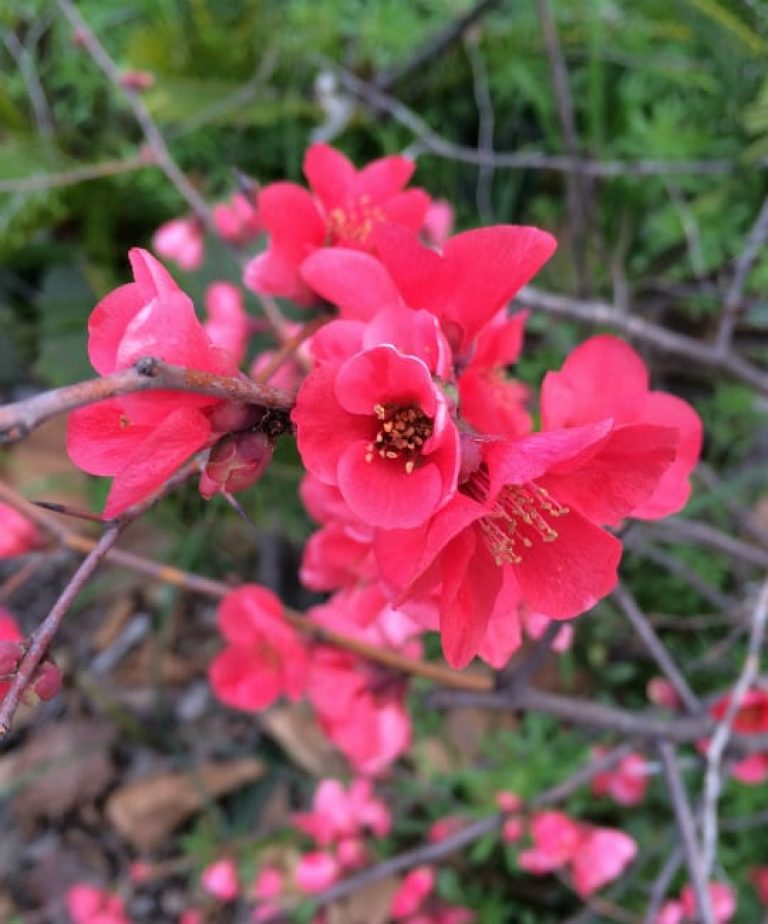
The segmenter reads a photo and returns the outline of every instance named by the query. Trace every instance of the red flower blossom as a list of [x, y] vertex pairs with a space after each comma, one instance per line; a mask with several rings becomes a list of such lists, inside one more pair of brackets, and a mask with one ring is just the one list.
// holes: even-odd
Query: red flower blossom
[[[761, 689], [751, 689], [743, 698], [732, 723], [732, 729], [739, 734], [763, 734], [768, 732], [768, 692]], [[745, 784], [761, 784], [768, 778], [768, 752], [749, 755], [733, 763], [731, 773], [736, 779]], [[722, 719], [729, 707], [732, 698], [728, 695], [717, 700], [710, 708], [710, 714], [718, 721]], [[705, 750], [709, 742], [705, 741], [701, 743], [701, 749]]]
[[199, 220], [193, 216], [171, 220], [161, 225], [156, 231], [152, 239], [153, 250], [161, 257], [166, 260], [172, 260], [182, 269], [186, 271], [193, 271], [199, 268], [203, 262], [204, 252], [204, 243], [203, 230]]
[[643, 519], [657, 519], [679, 511], [687, 501], [690, 491], [689, 476], [699, 459], [702, 440], [702, 424], [694, 409], [685, 401], [671, 394], [649, 390], [647, 368], [638, 354], [627, 344], [613, 336], [603, 335], [589, 339], [571, 352], [559, 372], [551, 372], [546, 375], [541, 391], [542, 426], [544, 430], [577, 426], [611, 418], [618, 431], [624, 426], [643, 424], [674, 428], [679, 433], [674, 459], [650, 496], [644, 498], [630, 514]]
[[637, 850], [637, 846], [634, 840], [622, 831], [606, 828], [595, 828], [588, 831], [572, 861], [572, 874], [576, 890], [583, 898], [590, 895], [618, 877], [635, 857]]
[[73, 924], [131, 924], [126, 914], [123, 900], [117, 895], [87, 884], [78, 884], [71, 887], [67, 892], [66, 898], [67, 910]]
[[[103, 512], [108, 519], [157, 490], [186, 459], [215, 439], [209, 413], [222, 400], [201, 395], [160, 391], [110, 399], [73, 411], [68, 421], [67, 450], [74, 464], [91, 474], [115, 477]], [[182, 292], [161, 264], [145, 251], [135, 248], [129, 254], [135, 281], [113, 291], [96, 306], [89, 320], [89, 356], [94, 367], [102, 376], [128, 367], [146, 355], [194, 369], [221, 374], [237, 374], [231, 357], [212, 343], [196, 316], [190, 298]]]
[[254, 291], [287, 297], [301, 304], [310, 304], [316, 296], [298, 274], [302, 263], [315, 249], [326, 246], [368, 250], [373, 250], [373, 231], [381, 222], [391, 222], [416, 231], [421, 227], [430, 199], [420, 188], [403, 191], [415, 168], [413, 162], [401, 156], [391, 156], [374, 161], [359, 172], [344, 155], [326, 144], [318, 143], [309, 147], [304, 162], [304, 171], [312, 192], [293, 183], [281, 182], [268, 185], [259, 194], [259, 211], [269, 236], [269, 248], [250, 262], [245, 271], [245, 284]]
[[293, 413], [299, 450], [307, 470], [324, 482], [336, 486], [354, 514], [365, 522], [386, 528], [416, 527], [448, 501], [456, 489], [459, 463], [459, 440], [446, 395], [434, 383], [428, 367], [420, 359], [404, 355], [388, 344], [358, 354], [338, 366], [329, 363], [319, 366], [306, 379], [298, 395]]
[[11, 613], [4, 608], [0, 606], [0, 703], [10, 687], [10, 680], [4, 679], [14, 673], [23, 652], [22, 644], [24, 637]]
[[434, 889], [436, 879], [434, 869], [428, 866], [422, 866], [412, 870], [404, 877], [392, 899], [390, 907], [390, 914], [393, 919], [400, 920], [414, 914]]
[[223, 858], [207, 866], [201, 873], [201, 884], [204, 890], [222, 901], [226, 902], [234, 900], [240, 892], [240, 886], [237, 866], [232, 858]]
[[210, 681], [215, 695], [224, 703], [236, 708], [254, 711], [264, 709], [283, 694], [295, 700], [303, 694], [307, 680], [307, 658], [303, 642], [285, 621], [281, 603], [271, 592], [257, 585], [244, 585], [231, 593], [223, 600], [218, 612], [219, 627], [229, 646], [212, 661], [209, 671]]
[[4, 503], [0, 503], [0, 558], [12, 557], [23, 554], [39, 546], [41, 542], [41, 536], [36, 526], [29, 519], [12, 507]]
[[569, 619], [585, 611], [614, 588], [621, 551], [621, 542], [595, 524], [616, 522], [650, 495], [674, 455], [675, 430], [641, 424], [614, 431], [610, 421], [483, 445], [482, 459], [461, 485], [458, 494], [420, 529], [381, 531], [376, 538], [376, 555], [385, 580], [400, 591], [400, 599], [437, 591], [444, 651], [452, 666], [463, 667], [478, 651], [494, 613], [509, 613], [514, 620], [520, 601], [534, 611], [555, 619]]
[[[638, 804], [643, 801], [648, 785], [647, 762], [640, 754], [632, 753], [627, 755], [614, 767], [597, 774], [593, 777], [591, 785], [592, 791], [596, 796], [608, 796], [618, 804], [629, 806]], [[606, 752], [606, 748], [598, 747], [593, 750], [593, 756], [598, 757]]]
[[237, 192], [226, 202], [215, 205], [212, 211], [213, 222], [220, 236], [229, 242], [240, 245], [246, 244], [261, 233], [265, 229], [253, 196]]
[[219, 281], [211, 284], [207, 289], [205, 295], [205, 302], [208, 319], [203, 326], [206, 333], [214, 345], [221, 348], [227, 352], [235, 365], [240, 366], [245, 356], [249, 330], [249, 320], [244, 308], [241, 290], [231, 283]]
[[458, 361], [465, 363], [470, 360], [473, 345], [483, 329], [522, 287], [534, 276], [555, 250], [556, 242], [550, 234], [533, 227], [500, 225], [465, 232], [447, 240], [441, 254], [423, 245], [415, 234], [393, 225], [380, 225], [375, 234], [378, 258], [341, 249], [317, 251], [302, 265], [302, 276], [314, 290], [339, 307], [342, 317], [368, 321], [384, 306], [399, 304], [427, 311], [437, 317]]

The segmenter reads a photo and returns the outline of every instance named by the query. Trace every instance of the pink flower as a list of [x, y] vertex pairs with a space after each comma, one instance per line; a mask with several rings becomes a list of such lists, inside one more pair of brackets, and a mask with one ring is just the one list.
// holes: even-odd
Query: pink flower
[[335, 858], [327, 853], [319, 851], [303, 854], [294, 872], [296, 884], [301, 891], [312, 894], [322, 891], [334, 883], [338, 877], [340, 872], [338, 864]]
[[[734, 915], [737, 907], [736, 898], [730, 887], [724, 883], [710, 882], [708, 888], [711, 905], [717, 924], [726, 924]], [[680, 896], [681, 904], [686, 918], [694, 921], [697, 917], [697, 903], [695, 894], [691, 885], [686, 885], [683, 889]]]
[[32, 522], [10, 505], [0, 502], [0, 558], [12, 557], [23, 554], [40, 546], [42, 539], [36, 526]]
[[329, 363], [319, 366], [308, 376], [300, 390], [292, 417], [297, 426], [298, 449], [308, 470], [323, 482], [336, 486], [353, 513], [363, 521], [387, 529], [418, 526], [450, 499], [456, 489], [459, 466], [459, 440], [447, 397], [433, 381], [428, 366], [416, 357], [404, 355], [389, 344], [359, 353], [338, 366]]
[[71, 887], [67, 892], [66, 899], [67, 909], [73, 924], [131, 924], [125, 913], [123, 900], [109, 892], [87, 884], [78, 884]]
[[759, 866], [751, 869], [748, 876], [755, 886], [761, 901], [764, 905], [768, 906], [768, 866]]
[[651, 493], [640, 500], [635, 508], [626, 512], [641, 519], [657, 519], [679, 511], [687, 501], [690, 491], [689, 475], [699, 460], [702, 440], [702, 424], [694, 409], [683, 400], [670, 394], [649, 390], [647, 369], [641, 358], [628, 344], [611, 335], [601, 335], [589, 339], [571, 352], [559, 372], [546, 374], [541, 391], [542, 428], [546, 430], [584, 425], [611, 417], [618, 433], [632, 425], [648, 425], [674, 428], [678, 436], [673, 460]]
[[0, 606], [0, 702], [4, 698], [10, 685], [10, 679], [3, 679], [12, 676], [23, 653], [22, 643], [24, 638], [14, 618], [4, 607]]
[[537, 875], [544, 874], [560, 868], [572, 861], [582, 843], [582, 831], [580, 826], [563, 813], [555, 811], [547, 811], [536, 814], [531, 823], [531, 833], [535, 847], [520, 854], [518, 861], [521, 868]]
[[255, 196], [237, 192], [226, 202], [215, 205], [213, 209], [213, 221], [217, 231], [223, 239], [235, 244], [241, 245], [246, 244], [262, 232], [264, 228], [255, 200]]
[[213, 283], [206, 289], [205, 304], [209, 320], [203, 326], [212, 343], [226, 351], [232, 359], [235, 365], [240, 366], [245, 356], [249, 330], [249, 320], [244, 308], [241, 290], [231, 283], [219, 281]]
[[232, 901], [237, 897], [240, 891], [240, 886], [237, 866], [231, 858], [224, 858], [211, 864], [204, 869], [201, 875], [201, 885], [208, 893], [223, 901]]
[[[733, 730], [740, 734], [760, 734], [768, 732], [768, 692], [761, 689], [751, 689], [743, 698], [732, 724]], [[736, 779], [745, 784], [753, 785], [763, 783], [768, 777], [768, 752], [751, 755], [733, 763], [731, 772]], [[722, 720], [732, 700], [729, 695], [719, 699], [710, 706], [710, 713], [715, 720]], [[703, 742], [702, 745], [705, 749], [709, 742]]]
[[283, 873], [276, 867], [272, 866], [265, 866], [259, 871], [250, 891], [251, 896], [259, 900], [266, 900], [275, 898], [282, 892], [284, 881]]
[[424, 240], [428, 245], [438, 248], [442, 247], [451, 233], [454, 223], [454, 211], [450, 203], [442, 199], [438, 199], [431, 202], [427, 209], [421, 231]]
[[[501, 225], [464, 232], [447, 240], [441, 254], [423, 245], [413, 233], [393, 225], [380, 225], [375, 233], [378, 260], [370, 255], [342, 249], [316, 251], [302, 266], [302, 276], [309, 286], [338, 307], [344, 319], [371, 320], [382, 306], [400, 305], [428, 311], [437, 318], [458, 362], [464, 364], [470, 361], [474, 346], [484, 328], [536, 273], [555, 250], [556, 242], [551, 235], [532, 227]], [[519, 345], [520, 333], [518, 320], [495, 348], [491, 340], [484, 344], [488, 362], [497, 365]]]
[[518, 817], [510, 817], [505, 820], [502, 826], [501, 833], [502, 840], [506, 843], [515, 843], [522, 837], [524, 829], [522, 820]]
[[195, 216], [169, 220], [156, 230], [152, 240], [152, 247], [157, 254], [164, 259], [173, 261], [184, 270], [193, 271], [199, 268], [203, 262], [204, 248], [203, 231], [199, 221]]
[[675, 900], [671, 900], [664, 903], [658, 913], [653, 924], [682, 924], [684, 916], [684, 910], [681, 902]]
[[590, 895], [622, 874], [637, 853], [637, 845], [630, 836], [621, 831], [605, 828], [593, 828], [583, 839], [572, 861], [572, 873], [576, 890], [583, 898]]
[[307, 656], [303, 642], [285, 620], [281, 603], [271, 592], [257, 585], [244, 585], [228, 595], [219, 607], [218, 616], [219, 627], [229, 646], [213, 660], [209, 670], [210, 681], [215, 694], [224, 703], [236, 708], [254, 711], [264, 709], [283, 694], [295, 700], [303, 694], [307, 680]]
[[[220, 399], [190, 393], [158, 392], [113, 398], [73, 411], [68, 421], [67, 450], [74, 464], [91, 474], [115, 476], [103, 513], [106, 518], [116, 517], [133, 504], [154, 493], [185, 460], [215, 439], [210, 417], [211, 410], [222, 403]], [[115, 290], [100, 301], [89, 318], [89, 355], [92, 365], [102, 376], [129, 367], [143, 357], [149, 356], [193, 369], [218, 374], [237, 374], [232, 358], [212, 344], [195, 314], [191, 299], [181, 291], [162, 265], [146, 252], [135, 247], [128, 253], [136, 280]]]
[[[627, 754], [615, 767], [597, 774], [593, 777], [591, 785], [592, 791], [596, 796], [608, 796], [619, 804], [629, 806], [638, 804], [643, 801], [648, 786], [647, 764], [642, 755], [635, 753]], [[605, 748], [596, 748], [592, 751], [594, 756], [599, 756], [605, 752]]]
[[388, 833], [391, 823], [390, 813], [385, 804], [373, 797], [371, 781], [359, 778], [352, 781], [348, 790], [337, 780], [330, 779], [322, 780], [315, 792], [312, 812], [294, 814], [293, 819], [296, 826], [314, 838], [318, 846], [325, 847], [356, 835], [367, 828], [380, 837]]
[[381, 222], [392, 222], [416, 231], [421, 226], [430, 198], [420, 189], [403, 190], [414, 170], [414, 163], [401, 156], [386, 157], [373, 162], [359, 171], [338, 151], [327, 145], [318, 143], [308, 149], [304, 162], [304, 171], [312, 192], [293, 183], [281, 182], [268, 185], [259, 193], [259, 212], [270, 238], [267, 250], [253, 259], [245, 270], [245, 284], [254, 291], [290, 298], [300, 304], [311, 304], [315, 295], [299, 274], [301, 263], [314, 251], [324, 246], [373, 250], [373, 231]]
[[435, 821], [428, 830], [427, 835], [427, 840], [431, 843], [437, 843], [451, 836], [465, 826], [466, 820], [462, 816], [456, 815], [450, 815]]
[[155, 82], [155, 77], [151, 72], [143, 70], [129, 70], [124, 72], [120, 76], [120, 83], [123, 88], [138, 92], [143, 92], [151, 88]]
[[427, 896], [433, 891], [435, 884], [435, 872], [431, 867], [423, 866], [412, 870], [404, 877], [392, 899], [390, 910], [391, 917], [396, 920], [400, 920], [414, 914], [419, 908]]
[[[417, 589], [421, 595], [432, 590], [438, 594], [443, 651], [452, 667], [463, 667], [479, 650], [495, 612], [516, 620], [520, 604], [552, 619], [569, 619], [585, 611], [614, 588], [622, 549], [620, 541], [596, 525], [616, 523], [652, 493], [673, 457], [677, 431], [643, 424], [614, 430], [610, 421], [500, 441], [465, 445], [465, 474], [457, 494], [420, 529], [383, 532], [376, 536], [376, 556], [384, 578], [405, 599]], [[509, 628], [510, 648], [515, 635]], [[478, 454], [471, 463], [469, 450]]]
[[648, 698], [654, 704], [664, 709], [675, 710], [679, 708], [681, 704], [678, 694], [666, 678], [660, 677], [653, 677], [648, 682], [646, 690]]
[[196, 909], [191, 908], [184, 911], [179, 920], [179, 924], [204, 924], [204, 920], [202, 912]]

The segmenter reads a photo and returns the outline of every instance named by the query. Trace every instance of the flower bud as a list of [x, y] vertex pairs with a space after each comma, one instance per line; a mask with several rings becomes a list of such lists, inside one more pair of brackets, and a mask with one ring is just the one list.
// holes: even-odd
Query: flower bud
[[252, 431], [242, 433], [229, 434], [218, 441], [212, 449], [199, 485], [200, 492], [207, 500], [218, 492], [236, 492], [246, 489], [256, 482], [265, 470], [272, 457], [274, 444], [266, 434]]
[[36, 671], [24, 694], [24, 701], [34, 705], [40, 701], [48, 701], [59, 693], [62, 683], [62, 672], [52, 661], [45, 661]]

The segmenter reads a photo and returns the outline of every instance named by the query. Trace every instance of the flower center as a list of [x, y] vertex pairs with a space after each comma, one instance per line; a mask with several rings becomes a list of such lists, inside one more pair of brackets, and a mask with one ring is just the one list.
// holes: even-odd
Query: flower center
[[[552, 543], [560, 535], [551, 521], [569, 513], [569, 508], [561, 504], [544, 488], [534, 482], [521, 485], [507, 485], [501, 490], [489, 511], [478, 523], [486, 545], [498, 566], [520, 563], [523, 559], [524, 551], [533, 547], [535, 542]], [[488, 484], [487, 471], [480, 469], [472, 475], [464, 487], [467, 494], [482, 503], [487, 496]]]
[[384, 220], [385, 216], [381, 208], [372, 204], [369, 196], [364, 194], [358, 199], [349, 201], [342, 207], [336, 207], [329, 212], [326, 222], [329, 235], [332, 243], [352, 243], [361, 246], [366, 245], [374, 226]]
[[405, 470], [409, 475], [413, 470], [422, 450], [423, 445], [433, 432], [433, 422], [420, 408], [413, 406], [388, 408], [380, 404], [375, 404], [373, 409], [376, 417], [381, 423], [373, 442], [367, 446], [366, 461], [371, 462], [376, 454], [383, 459], [405, 459]]

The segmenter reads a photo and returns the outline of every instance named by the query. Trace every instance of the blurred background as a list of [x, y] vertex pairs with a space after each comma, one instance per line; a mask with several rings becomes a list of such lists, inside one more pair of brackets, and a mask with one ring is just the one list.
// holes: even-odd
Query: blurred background
[[[541, 289], [639, 318], [707, 344], [716, 336], [733, 271], [768, 192], [768, 6], [760, 0], [318, 0], [82, 0], [76, 5], [117, 65], [121, 81], [108, 80], [54, 1], [4, 0], [0, 5], [0, 399], [7, 400], [90, 376], [85, 323], [98, 298], [128, 278], [127, 249], [149, 244], [160, 224], [189, 213], [186, 201], [146, 154], [145, 138], [123, 90], [139, 97], [179, 165], [206, 203], [225, 200], [244, 183], [301, 178], [302, 157], [311, 140], [328, 140], [359, 165], [388, 153], [406, 152], [418, 160], [414, 183], [454, 205], [458, 231], [490, 223], [536, 224], [557, 235], [560, 250], [535, 281]], [[337, 757], [289, 710], [257, 722], [216, 707], [206, 690], [205, 667], [215, 649], [212, 609], [178, 592], [111, 571], [101, 574], [71, 614], [57, 652], [68, 679], [64, 695], [16, 733], [12, 750], [1, 759], [0, 920], [30, 909], [48, 909], [24, 920], [56, 920], [64, 888], [87, 875], [128, 889], [128, 863], [148, 852], [170, 866], [133, 900], [136, 921], [175, 921], [196, 888], [196, 872], [230, 842], [256, 844], [309, 792], [308, 779], [337, 768]], [[699, 690], [718, 689], [734, 675], [745, 653], [742, 604], [762, 563], [692, 539], [691, 521], [751, 541], [768, 527], [765, 398], [749, 382], [636, 341], [652, 367], [654, 384], [690, 399], [706, 422], [705, 464], [678, 532], [638, 528], [628, 537], [623, 576]], [[205, 505], [193, 487], [181, 491], [130, 532], [130, 547], [201, 573], [262, 581], [299, 606], [309, 602], [295, 583], [300, 544], [312, 529], [295, 495], [301, 472], [294, 449], [285, 440], [263, 483], [242, 498], [254, 526], [246, 525], [219, 499]], [[528, 717], [514, 737], [503, 720], [468, 716], [445, 723], [414, 702], [415, 723], [424, 742], [390, 784], [393, 802], [412, 807], [426, 786], [432, 800], [413, 836], [431, 819], [502, 786], [533, 794], [583, 757], [584, 740], [540, 717]], [[621, 620], [583, 620], [574, 647], [548, 673], [553, 688], [594, 693], [597, 674], [601, 692], [626, 706], [642, 706], [652, 669]], [[481, 921], [563, 922], [579, 903], [515, 879], [498, 855], [482, 883], [474, 873], [498, 847], [489, 845], [442, 872], [441, 894], [479, 910]], [[0, 459], [1, 473], [26, 494], [99, 509], [107, 488], [74, 473], [63, 451], [63, 422], [56, 421]], [[147, 773], [197, 772], [215, 757], [233, 774], [201, 790], [197, 805], [146, 843], [133, 816], [115, 815], [114, 795]], [[517, 377], [534, 386], [596, 325], [534, 311]], [[738, 305], [733, 349], [758, 366], [768, 362], [768, 248], [751, 262]], [[41, 578], [6, 601], [29, 631], [40, 619], [72, 562], [64, 552], [47, 561]], [[240, 258], [211, 237], [200, 270], [172, 272], [199, 305], [212, 280], [240, 281]], [[665, 809], [662, 787], [626, 829], [657, 850], [628, 886], [638, 903], [669, 846], [655, 830]], [[761, 829], [747, 824], [724, 836], [722, 863], [735, 872], [760, 859]], [[724, 814], [747, 820], [766, 810], [759, 791], [726, 792]], [[59, 772], [40, 771], [51, 752], [70, 773], [71, 792], [62, 796]], [[98, 771], [72, 757], [72, 742], [96, 756]], [[247, 293], [247, 308], [258, 319], [259, 303]], [[745, 922], [758, 912], [745, 897]]]

